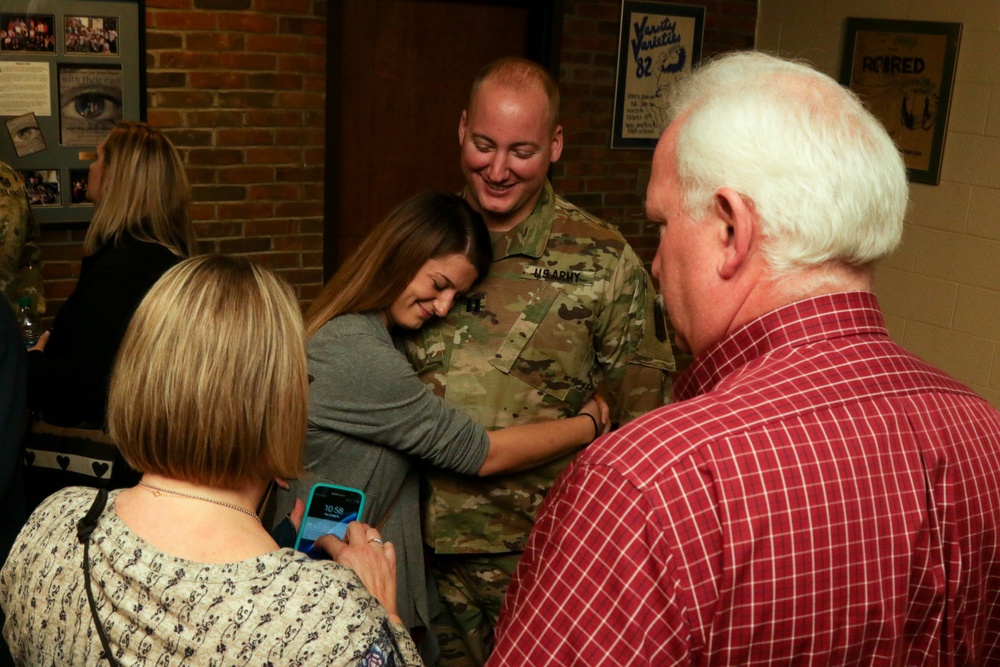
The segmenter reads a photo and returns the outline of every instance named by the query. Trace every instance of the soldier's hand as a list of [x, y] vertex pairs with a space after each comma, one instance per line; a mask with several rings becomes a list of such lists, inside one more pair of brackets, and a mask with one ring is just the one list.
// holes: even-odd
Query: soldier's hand
[[610, 409], [605, 399], [597, 393], [581, 408], [577, 415], [586, 414], [594, 418], [597, 426], [595, 438], [605, 434], [610, 430], [611, 423], [610, 418]]

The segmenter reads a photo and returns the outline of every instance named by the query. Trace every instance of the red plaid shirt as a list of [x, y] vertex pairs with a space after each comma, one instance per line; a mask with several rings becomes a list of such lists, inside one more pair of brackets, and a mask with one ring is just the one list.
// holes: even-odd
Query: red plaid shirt
[[902, 350], [890, 340], [873, 294], [857, 292], [817, 297], [784, 307], [745, 326], [701, 357], [676, 385], [677, 402], [640, 418], [583, 451], [548, 496], [505, 602], [490, 665], [1000, 665], [1000, 414], [970, 390]]

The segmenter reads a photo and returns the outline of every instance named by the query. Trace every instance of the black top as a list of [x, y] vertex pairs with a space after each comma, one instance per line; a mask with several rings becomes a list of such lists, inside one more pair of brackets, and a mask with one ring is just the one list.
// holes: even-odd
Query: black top
[[24, 422], [26, 362], [23, 344], [19, 335], [16, 319], [6, 299], [0, 298], [0, 389], [0, 470], [0, 507], [5, 508], [0, 514], [0, 562], [5, 560], [10, 547], [27, 517], [22, 496], [20, 445]]
[[[24, 500], [23, 473], [21, 466], [21, 439], [24, 415], [26, 362], [23, 344], [20, 338], [15, 316], [6, 299], [0, 297], [0, 506], [3, 510], [0, 514], [0, 562], [5, 561], [13, 543], [27, 518], [27, 513]], [[0, 666], [5, 667], [14, 663], [5, 642], [0, 637]], [[4, 623], [4, 615], [0, 609], [0, 624]]]
[[104, 426], [109, 382], [114, 360], [132, 316], [145, 294], [163, 273], [182, 259], [162, 245], [126, 237], [116, 246], [106, 246], [82, 260], [80, 276], [76, 287], [55, 318], [45, 351], [29, 353], [29, 408], [40, 410], [44, 420], [58, 426]]

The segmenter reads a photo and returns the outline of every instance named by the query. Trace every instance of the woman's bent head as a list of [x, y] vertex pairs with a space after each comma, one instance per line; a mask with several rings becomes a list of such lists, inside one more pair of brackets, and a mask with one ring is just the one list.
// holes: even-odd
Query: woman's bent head
[[95, 204], [94, 214], [85, 239], [84, 252], [90, 255], [101, 247], [114, 244], [124, 234], [163, 245], [181, 257], [195, 251], [189, 217], [190, 191], [182, 161], [176, 149], [162, 132], [143, 123], [120, 121], [99, 146], [97, 162], [91, 168], [91, 179], [97, 181], [88, 184], [88, 196]]
[[192, 258], [170, 269], [149, 291], [133, 317], [116, 360], [108, 402], [108, 429], [127, 462], [135, 469], [200, 484], [233, 489], [275, 477], [296, 478], [302, 473], [303, 444], [306, 427], [308, 386], [303, 328], [300, 310], [287, 283], [246, 258], [216, 255]]
[[465, 257], [480, 279], [488, 273], [492, 255], [488, 230], [481, 216], [462, 198], [454, 194], [428, 190], [403, 202], [369, 233], [360, 246], [329, 281], [306, 314], [307, 332], [311, 336], [332, 318], [345, 313], [386, 312], [407, 288], [429, 260], [458, 255]]

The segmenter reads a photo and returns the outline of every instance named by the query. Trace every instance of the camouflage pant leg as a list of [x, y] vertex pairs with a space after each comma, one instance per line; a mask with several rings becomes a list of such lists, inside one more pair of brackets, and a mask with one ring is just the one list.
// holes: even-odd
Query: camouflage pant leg
[[441, 650], [438, 667], [482, 667], [493, 647], [493, 633], [505, 594], [521, 555], [521, 553], [480, 556], [466, 556], [460, 555], [434, 556], [431, 562], [431, 571], [441, 602], [442, 610], [433, 621], [434, 630], [437, 635]]

